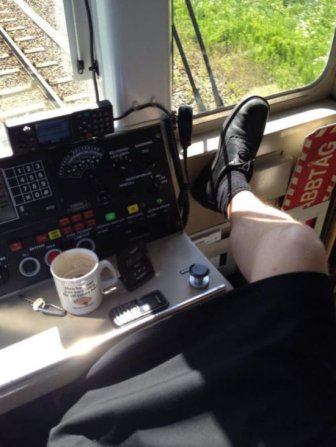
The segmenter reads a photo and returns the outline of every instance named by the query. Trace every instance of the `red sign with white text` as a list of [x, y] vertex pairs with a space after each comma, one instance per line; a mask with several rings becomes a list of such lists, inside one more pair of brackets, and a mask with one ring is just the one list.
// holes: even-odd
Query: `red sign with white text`
[[297, 162], [289, 184], [282, 208], [288, 210], [299, 207], [304, 209], [320, 203], [330, 199], [331, 194], [336, 182], [336, 124], [325, 126], [316, 130], [305, 139], [303, 150]]

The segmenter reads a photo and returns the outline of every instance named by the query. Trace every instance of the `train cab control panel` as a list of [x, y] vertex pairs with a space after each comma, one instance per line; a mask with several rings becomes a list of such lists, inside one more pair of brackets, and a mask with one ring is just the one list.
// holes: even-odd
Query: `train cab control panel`
[[74, 247], [92, 248], [100, 257], [112, 256], [124, 248], [140, 241], [149, 242], [182, 230], [167, 154], [166, 140], [160, 122], [143, 128], [113, 134], [98, 140], [76, 144], [68, 144], [53, 150], [38, 150], [0, 160], [0, 297], [50, 277], [50, 263], [59, 252]]

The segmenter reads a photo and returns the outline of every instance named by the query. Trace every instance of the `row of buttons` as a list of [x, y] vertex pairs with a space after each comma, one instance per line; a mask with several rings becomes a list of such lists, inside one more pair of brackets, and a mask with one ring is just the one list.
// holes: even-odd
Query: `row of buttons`
[[[80, 213], [76, 213], [70, 216], [64, 217], [59, 219], [58, 222], [59, 227], [42, 234], [35, 236], [35, 240], [36, 244], [43, 244], [60, 238], [69, 234], [74, 233], [96, 226], [96, 221], [94, 211], [90, 209]], [[23, 243], [20, 241], [16, 241], [8, 245], [11, 252], [17, 252], [23, 249]], [[111, 222], [117, 219], [117, 214], [113, 211], [105, 213], [105, 222]], [[135, 214], [139, 212], [140, 208], [138, 204], [132, 204], [127, 207], [129, 215]]]
[[[96, 225], [96, 222], [93, 210], [88, 210], [82, 213], [77, 213], [70, 216], [59, 219], [58, 223], [60, 228], [56, 228], [48, 232], [39, 234], [40, 235], [35, 236], [35, 241], [38, 245], [46, 243], [58, 239], [63, 236], [71, 233], [80, 231], [86, 228], [90, 228]], [[24, 248], [22, 241], [16, 241], [8, 245], [11, 252], [16, 252], [20, 251]]]
[[[140, 204], [135, 203], [128, 206], [127, 207], [127, 211], [129, 215], [131, 215], [139, 213], [141, 208], [142, 208], [146, 205], [142, 204], [144, 203]], [[105, 220], [108, 221], [112, 221], [116, 219], [117, 217], [116, 213], [112, 211], [105, 214]], [[163, 201], [163, 199], [161, 198], [157, 198], [156, 201], [157, 205], [161, 205]]]
[[81, 126], [79, 126], [80, 131], [81, 130], [86, 129], [90, 129], [106, 128], [109, 124], [110, 126], [111, 120], [108, 118], [104, 118], [106, 119], [101, 118], [100, 119], [88, 120], [87, 122], [83, 121]]
[[87, 117], [85, 112], [79, 116], [79, 120], [78, 127], [79, 131], [83, 134], [91, 134], [91, 132], [96, 133], [103, 133], [112, 129], [112, 119], [110, 111], [102, 111], [100, 110], [87, 115]]
[[[18, 267], [21, 274], [26, 277], [32, 277], [38, 274], [41, 268], [41, 263], [37, 258], [29, 256], [21, 260]], [[46, 253], [44, 257], [44, 261], [48, 267], [50, 266], [52, 261], [57, 257], [61, 250], [57, 249], [51, 249]]]
[[12, 168], [9, 168], [5, 170], [8, 177], [13, 177], [22, 175], [27, 174], [38, 171], [43, 170], [43, 166], [42, 161], [34, 161], [36, 162], [23, 164]]
[[72, 233], [81, 231], [87, 228], [91, 228], [96, 226], [96, 221], [94, 211], [90, 209], [81, 213], [77, 213], [70, 216], [65, 217], [58, 219], [58, 224], [60, 228], [52, 231], [52, 238], [55, 239]]

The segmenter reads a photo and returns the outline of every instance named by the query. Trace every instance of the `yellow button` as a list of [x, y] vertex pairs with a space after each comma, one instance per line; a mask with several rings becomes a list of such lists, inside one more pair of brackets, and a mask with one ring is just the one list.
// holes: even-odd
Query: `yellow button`
[[61, 237], [61, 231], [59, 229], [55, 229], [53, 230], [49, 232], [48, 231], [49, 240], [52, 240], [57, 239]]
[[139, 212], [139, 208], [138, 204], [133, 204], [127, 207], [128, 211], [129, 214], [133, 214]]

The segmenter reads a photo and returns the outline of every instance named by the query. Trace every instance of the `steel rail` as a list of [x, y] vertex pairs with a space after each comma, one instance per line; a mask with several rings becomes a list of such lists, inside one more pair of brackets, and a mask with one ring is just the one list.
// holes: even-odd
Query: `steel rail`
[[32, 77], [36, 80], [37, 84], [50, 100], [56, 105], [61, 108], [64, 107], [63, 101], [59, 97], [42, 76], [38, 72], [38, 71], [25, 55], [16, 44], [13, 40], [4, 29], [0, 26], [0, 34], [4, 40], [11, 49], [28, 73]]
[[200, 92], [195, 83], [187, 57], [184, 51], [183, 46], [176, 28], [174, 24], [172, 26], [173, 37], [175, 41], [177, 47], [184, 67], [195, 99], [197, 105], [198, 111], [202, 112], [206, 110], [206, 109], [201, 97]]

